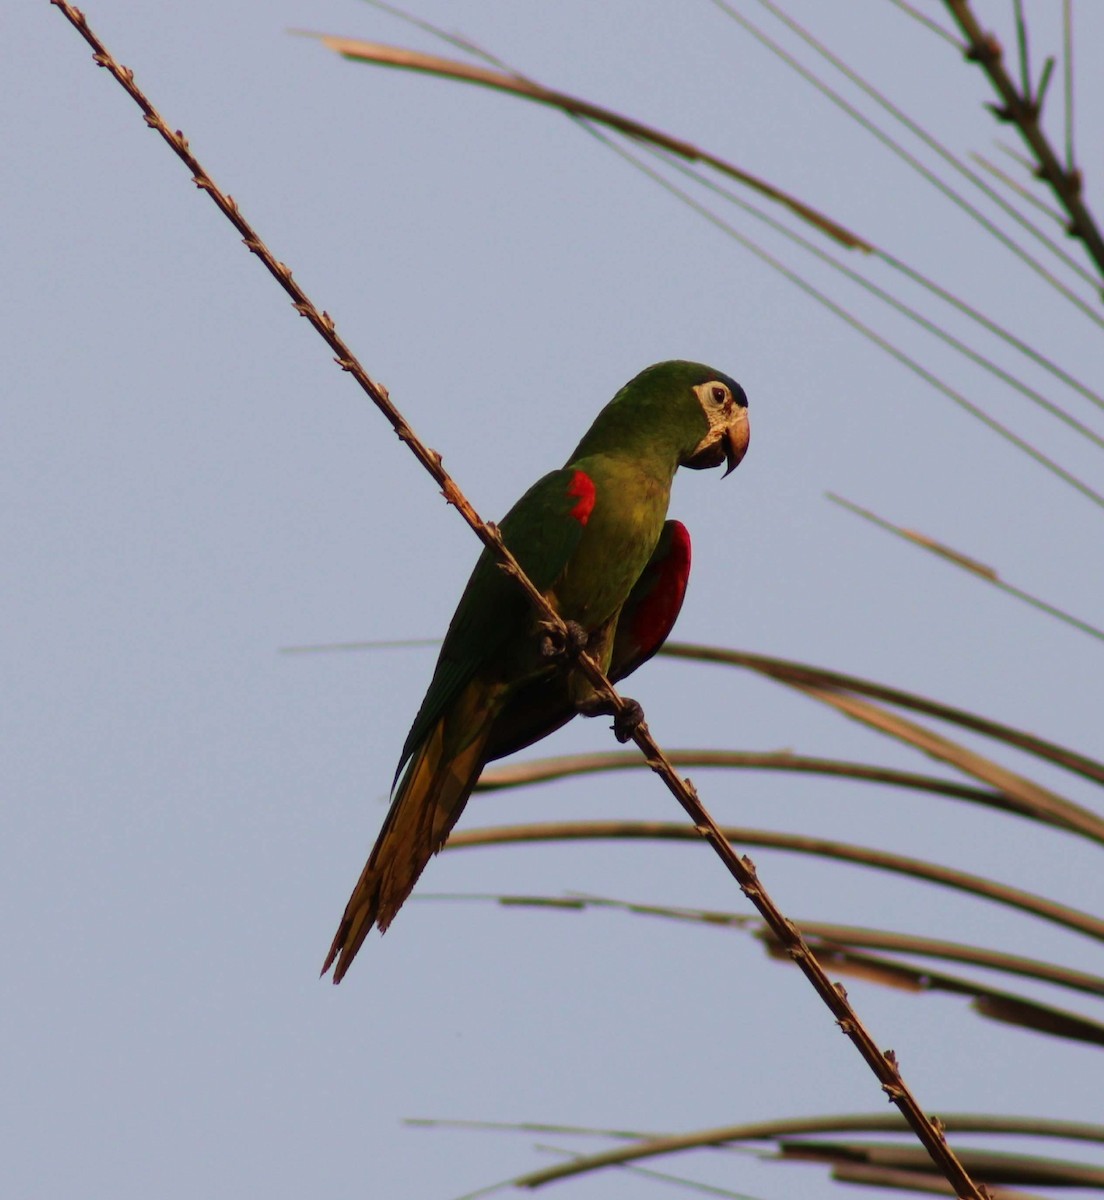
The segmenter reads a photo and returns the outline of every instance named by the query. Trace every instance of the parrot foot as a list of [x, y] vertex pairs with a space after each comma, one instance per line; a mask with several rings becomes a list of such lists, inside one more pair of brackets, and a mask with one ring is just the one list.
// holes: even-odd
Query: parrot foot
[[628, 742], [644, 723], [644, 712], [639, 702], [627, 697], [622, 697], [622, 708], [616, 710], [611, 702], [599, 697], [580, 702], [577, 706], [577, 710], [583, 717], [613, 716], [613, 731], [617, 740], [621, 743]]
[[589, 638], [587, 632], [579, 623], [570, 620], [565, 622], [566, 634], [550, 624], [543, 624], [539, 627], [543, 633], [540, 647], [542, 656], [548, 658], [566, 658], [574, 661], [586, 649]]
[[623, 701], [623, 708], [614, 715], [613, 728], [616, 739], [621, 743], [627, 743], [644, 723], [644, 713], [641, 705], [634, 699], [625, 697]]

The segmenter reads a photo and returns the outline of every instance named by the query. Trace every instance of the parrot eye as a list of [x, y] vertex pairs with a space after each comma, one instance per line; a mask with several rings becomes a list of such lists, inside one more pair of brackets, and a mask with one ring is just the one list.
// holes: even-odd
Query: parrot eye
[[712, 397], [716, 403], [720, 404], [725, 401], [727, 393], [727, 389], [720, 385], [714, 385], [712, 388]]

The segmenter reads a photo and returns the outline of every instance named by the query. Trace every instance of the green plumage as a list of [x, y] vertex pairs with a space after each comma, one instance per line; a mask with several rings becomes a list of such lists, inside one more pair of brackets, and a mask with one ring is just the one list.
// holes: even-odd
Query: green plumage
[[[666, 515], [673, 476], [679, 465], [712, 466], [726, 458], [734, 466], [746, 446], [746, 399], [737, 383], [703, 364], [670, 361], [647, 369], [624, 387], [600, 413], [564, 467], [543, 477], [522, 496], [499, 525], [504, 539], [526, 574], [564, 620], [577, 623], [588, 635], [587, 651], [607, 667], [621, 608], [656, 547]], [[446, 635], [430, 686], [404, 745], [396, 778], [401, 775], [391, 809], [334, 941], [326, 968], [340, 955], [334, 978], [338, 981], [373, 924], [385, 930], [431, 855], [444, 843], [482, 769], [497, 720], [509, 721], [512, 697], [533, 694], [532, 683], [563, 668], [542, 654], [536, 615], [523, 592], [485, 549], [475, 566]], [[567, 694], [578, 705], [592, 692], [582, 675], [568, 675]], [[737, 451], [734, 430], [741, 430], [742, 444]]]
[[[432, 681], [403, 747], [396, 778], [427, 733], [460, 691], [481, 669], [489, 678], [497, 676], [504, 682], [522, 677], [538, 667], [536, 639], [521, 636], [534, 619], [529, 601], [517, 584], [503, 572], [489, 550], [484, 549], [469, 579], [445, 637]], [[574, 474], [566, 468], [546, 475], [528, 490], [500, 523], [500, 532], [529, 579], [543, 592], [552, 586], [577, 548], [585, 528], [568, 515], [578, 501], [566, 493]]]

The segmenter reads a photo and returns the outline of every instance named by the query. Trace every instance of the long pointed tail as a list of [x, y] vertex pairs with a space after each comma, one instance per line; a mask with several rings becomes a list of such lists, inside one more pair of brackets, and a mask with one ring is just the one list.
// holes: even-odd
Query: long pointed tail
[[429, 859], [442, 848], [463, 809], [485, 763], [485, 745], [493, 721], [486, 719], [474, 738], [461, 751], [450, 753], [445, 747], [445, 718], [441, 719], [415, 754], [403, 775], [377, 841], [350, 898], [322, 970], [323, 976], [336, 961], [332, 982], [339, 983], [374, 925], [385, 931], [412, 890]]

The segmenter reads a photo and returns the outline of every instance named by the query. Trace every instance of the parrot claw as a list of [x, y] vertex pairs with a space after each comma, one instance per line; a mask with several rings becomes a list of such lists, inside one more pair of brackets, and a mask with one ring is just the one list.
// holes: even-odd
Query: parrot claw
[[549, 659], [563, 657], [574, 660], [586, 649], [589, 638], [587, 632], [579, 623], [570, 620], [565, 622], [566, 634], [558, 628], [549, 624], [541, 624], [540, 629], [544, 632], [541, 641], [541, 655]]
[[627, 743], [644, 723], [644, 715], [642, 707], [636, 700], [629, 698], [624, 698], [624, 707], [614, 714], [613, 731], [619, 743]]
[[577, 710], [583, 717], [613, 716], [614, 720], [612, 729], [618, 741], [624, 743], [630, 740], [644, 722], [644, 714], [641, 705], [633, 699], [622, 696], [622, 707], [616, 710], [611, 702], [598, 697], [577, 704]]

